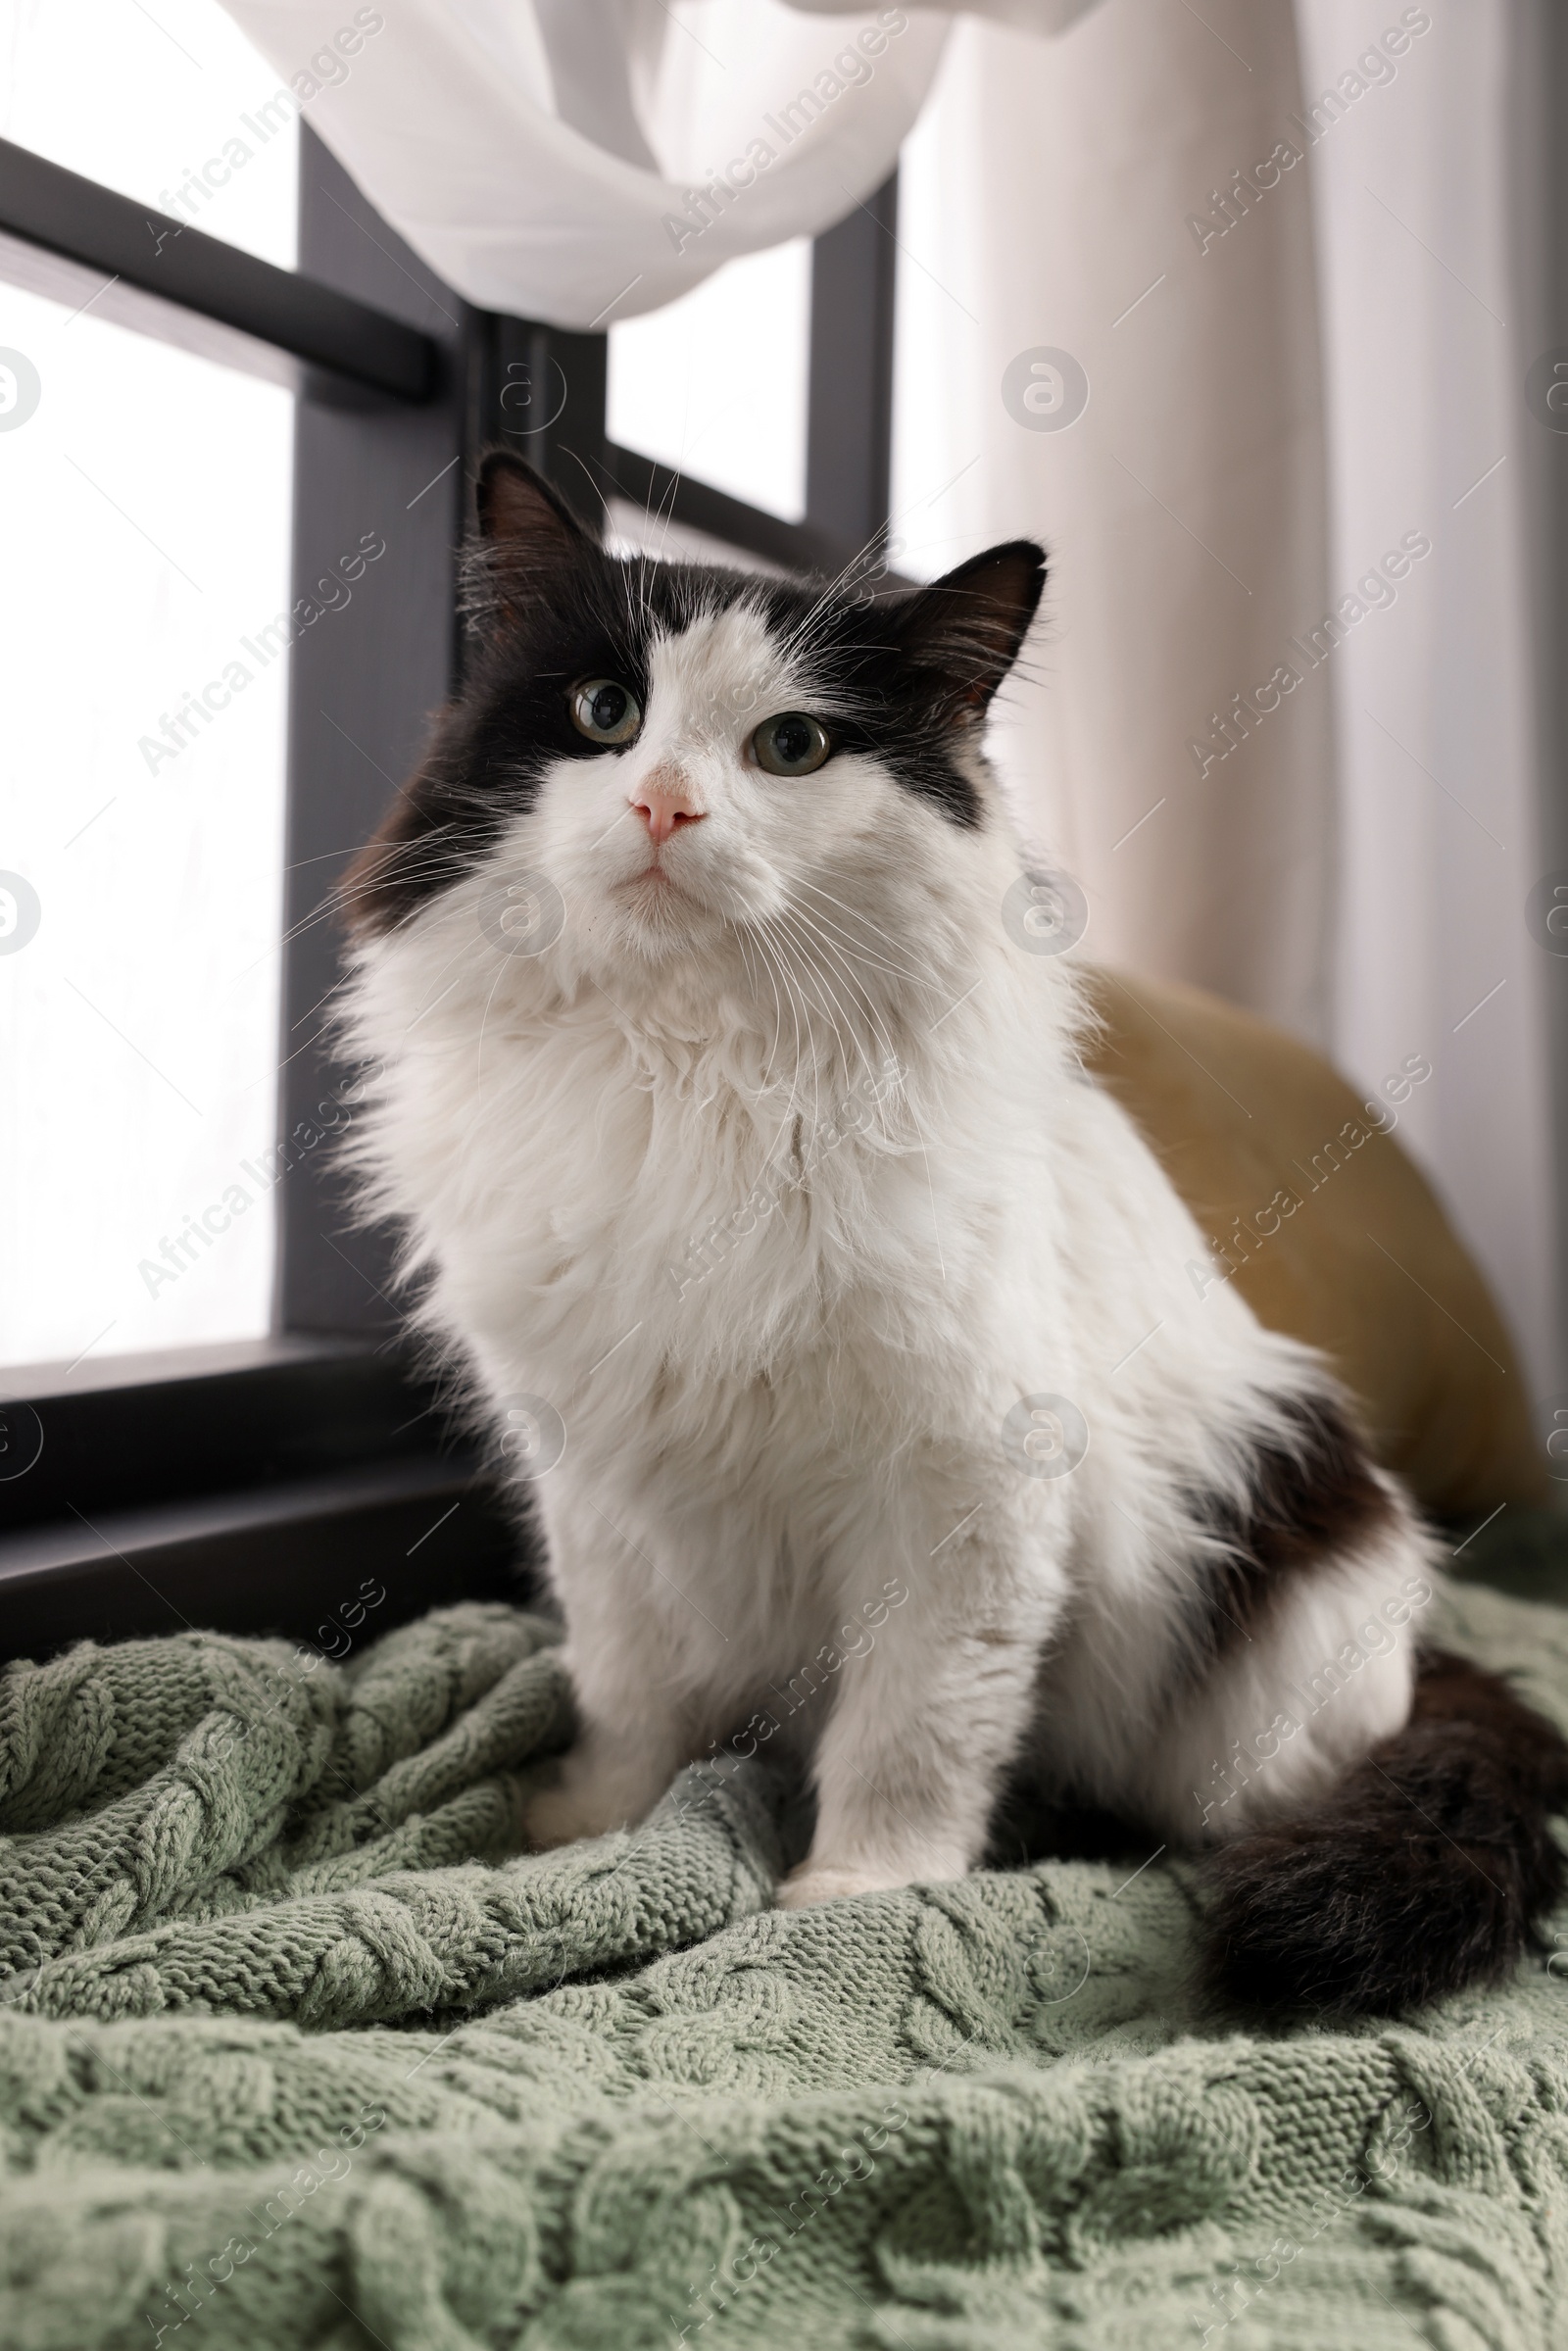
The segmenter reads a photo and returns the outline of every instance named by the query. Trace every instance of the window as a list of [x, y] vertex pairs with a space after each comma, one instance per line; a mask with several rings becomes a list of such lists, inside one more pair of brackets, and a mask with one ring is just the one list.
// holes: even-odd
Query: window
[[[357, 1229], [319, 1138], [353, 1082], [333, 1058], [324, 1010], [339, 969], [333, 888], [414, 760], [460, 655], [452, 590], [473, 462], [486, 443], [514, 445], [626, 539], [832, 571], [878, 555], [888, 517], [895, 187], [816, 241], [732, 267], [697, 297], [606, 338], [472, 311], [404, 247], [304, 123], [252, 143], [275, 80], [208, 0], [164, 0], [157, 21], [96, 1], [67, 22], [18, 10], [9, 31], [18, 66], [0, 146], [0, 487], [8, 550], [3, 642], [27, 689], [9, 698], [12, 822], [0, 884], [0, 1024], [11, 1133], [0, 1253], [0, 1596], [10, 1650], [201, 1622], [309, 1634], [346, 1577], [380, 1576], [391, 1621], [457, 1592], [511, 1590], [517, 1539], [431, 1393], [399, 1358], [386, 1238]], [[520, 381], [560, 388], [538, 424], [502, 396]], [[157, 49], [172, 39], [200, 63], [181, 97]], [[210, 174], [235, 121], [251, 154]], [[730, 345], [743, 361], [710, 394], [711, 354]], [[105, 62], [84, 93], [82, 50]]]
[[263, 1335], [270, 1329], [274, 1244], [273, 1197], [265, 1173], [274, 1138], [286, 702], [292, 400], [285, 390], [33, 294], [0, 284], [0, 344], [36, 367], [37, 412], [0, 441], [0, 526], [14, 558], [0, 572], [0, 641], [20, 691], [7, 695], [8, 823], [5, 861], [30, 887], [36, 935], [0, 964], [9, 1147], [0, 1163], [0, 1361], [13, 1365]]
[[789, 521], [804, 519], [807, 500], [807, 420], [810, 305], [810, 245], [801, 239], [727, 266], [690, 294], [663, 309], [610, 328], [608, 425], [612, 439]]
[[216, 0], [160, 0], [156, 14], [113, 0], [74, 0], [71, 8], [40, 8], [26, 0], [0, 0], [9, 67], [0, 116], [0, 135], [164, 214], [286, 268], [295, 263], [298, 146], [295, 111], [277, 103], [277, 79]]

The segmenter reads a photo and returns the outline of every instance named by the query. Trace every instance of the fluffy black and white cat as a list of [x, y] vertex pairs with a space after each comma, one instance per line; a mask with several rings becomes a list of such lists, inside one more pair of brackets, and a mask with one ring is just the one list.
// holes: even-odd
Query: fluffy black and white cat
[[1371, 1463], [1321, 1360], [1258, 1323], [1231, 1287], [1193, 1282], [1200, 1236], [1128, 1116], [1081, 1069], [1082, 1002], [1070, 955], [1043, 952], [1031, 880], [981, 748], [986, 713], [1033, 620], [1046, 570], [1038, 546], [1013, 542], [903, 598], [607, 554], [527, 467], [496, 456], [481, 470], [470, 672], [424, 763], [352, 876], [351, 1033], [382, 1071], [362, 1155], [374, 1202], [402, 1221], [420, 1321], [518, 1436], [566, 1629], [583, 1734], [529, 1822], [540, 1844], [600, 1833], [645, 1816], [682, 1765], [755, 1718], [804, 1739], [817, 1798], [813, 1843], [778, 1896], [788, 1906], [962, 1875], [978, 1862], [1008, 1786], [1109, 1812], [1171, 1846], [1213, 1847], [1209, 1948], [1220, 1979], [1242, 1994], [1348, 2010], [1409, 2001], [1509, 1965], [1561, 1877], [1544, 1811], [1568, 1787], [1556, 1735], [1485, 1675], [1414, 1652], [1435, 1555], [1401, 1490]]

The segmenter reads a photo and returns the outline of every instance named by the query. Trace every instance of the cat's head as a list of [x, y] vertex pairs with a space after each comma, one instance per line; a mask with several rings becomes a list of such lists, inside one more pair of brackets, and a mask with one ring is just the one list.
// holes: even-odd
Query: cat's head
[[532, 469], [501, 454], [485, 461], [478, 487], [479, 538], [472, 566], [473, 651], [463, 692], [442, 716], [430, 755], [348, 880], [347, 903], [362, 943], [416, 925], [442, 902], [473, 898], [494, 946], [638, 988], [689, 971], [766, 982], [768, 953], [853, 918], [916, 943], [931, 905], [951, 898], [954, 874], [1002, 822], [996, 790], [979, 751], [987, 709], [1017, 655], [1042, 594], [1046, 559], [1028, 540], [995, 547], [922, 590], [895, 596], [607, 553]]

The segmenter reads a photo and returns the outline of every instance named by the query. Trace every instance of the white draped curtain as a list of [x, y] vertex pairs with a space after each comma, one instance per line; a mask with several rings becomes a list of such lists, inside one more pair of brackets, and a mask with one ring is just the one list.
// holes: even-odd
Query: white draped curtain
[[[928, 89], [949, 27], [946, 17], [895, 7], [851, 15], [815, 14], [760, 0], [381, 0], [357, 11], [345, 0], [225, 0], [228, 12], [303, 99], [310, 121], [388, 220], [452, 285], [478, 305], [582, 329], [664, 305], [733, 259], [831, 225], [885, 179]], [[1061, 14], [1068, 0], [1043, 0], [1043, 13]]]
[[1205, 984], [1323, 1044], [1369, 1086], [1412, 1053], [1433, 1063], [1403, 1127], [1500, 1290], [1539, 1392], [1568, 1384], [1557, 1336], [1542, 964], [1522, 916], [1541, 859], [1526, 585], [1530, 572], [1519, 241], [1508, 212], [1521, 39], [1539, 0], [995, 0], [971, 14], [714, 0], [226, 0], [233, 16], [304, 100], [311, 122], [409, 243], [474, 302], [581, 329], [662, 306], [731, 260], [831, 225], [880, 183], [902, 152], [894, 519], [906, 568], [930, 575], [992, 538], [1036, 531], [1052, 551], [1047, 629], [998, 722], [997, 743], [1026, 827], [1089, 894], [1092, 951], [1131, 968]]
[[[1400, 61], [1397, 80], [1369, 85], [1312, 152], [1328, 404], [1333, 580], [1350, 585], [1370, 558], [1413, 528], [1431, 536], [1433, 551], [1392, 609], [1372, 612], [1334, 656], [1342, 848], [1333, 958], [1335, 1051], [1345, 1067], [1373, 1082], [1412, 1051], [1431, 1059], [1435, 1075], [1409, 1102], [1405, 1138], [1435, 1176], [1504, 1300], [1539, 1391], [1565, 1385], [1552, 1275], [1554, 1229], [1544, 989], [1552, 973], [1525, 924], [1525, 903], [1541, 869], [1543, 756], [1535, 735], [1531, 615], [1532, 441], [1546, 439], [1522, 397], [1530, 361], [1528, 257], [1509, 204], [1516, 160], [1529, 135], [1520, 105], [1526, 11], [1509, 0], [1424, 0], [1430, 28]], [[1311, 91], [1332, 87], [1367, 49], [1365, 0], [1301, 0], [1302, 73]]]

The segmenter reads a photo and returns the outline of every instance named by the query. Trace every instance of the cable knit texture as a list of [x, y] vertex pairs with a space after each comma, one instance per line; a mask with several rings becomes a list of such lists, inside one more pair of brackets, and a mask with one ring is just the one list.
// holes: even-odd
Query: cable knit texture
[[[644, 1828], [540, 1856], [519, 1853], [522, 1804], [572, 1723], [553, 1627], [516, 1609], [472, 1603], [442, 1610], [345, 1660], [307, 1671], [286, 1644], [192, 1633], [12, 1667], [0, 1685], [0, 2340], [17, 2351], [146, 2351], [160, 2343], [325, 2351], [659, 2351], [678, 2343], [836, 2351], [1142, 2351], [1427, 2345], [1449, 2351], [1548, 2351], [1568, 2289], [1568, 1932], [1506, 1986], [1396, 2025], [1242, 2035], [1189, 1993], [1194, 1883], [1179, 1861], [1061, 1862], [786, 1913], [770, 1905], [793, 1843], [791, 1796], [762, 1755], [690, 1769]], [[1444, 1631], [1568, 1727], [1568, 1612], [1473, 1586], [1449, 1594]]]

